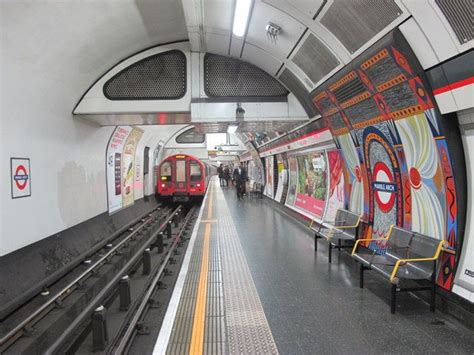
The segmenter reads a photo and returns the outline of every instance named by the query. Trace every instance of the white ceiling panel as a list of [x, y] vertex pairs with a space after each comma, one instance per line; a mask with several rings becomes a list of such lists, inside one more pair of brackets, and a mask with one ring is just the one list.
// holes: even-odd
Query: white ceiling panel
[[[270, 5], [260, 2], [256, 2], [252, 14], [248, 30], [246, 41], [265, 50], [275, 56], [282, 58], [286, 58], [295, 45], [302, 34], [306, 27], [292, 17]], [[265, 26], [271, 22], [281, 27], [281, 31], [277, 38], [275, 43], [268, 38]]]
[[263, 50], [251, 44], [246, 43], [243, 50], [242, 59], [248, 62], [252, 63], [256, 65], [270, 74], [274, 76], [282, 64], [283, 63]]
[[204, 25], [206, 29], [215, 32], [216, 29], [225, 30], [230, 32], [232, 29], [234, 6], [235, 8], [235, 0], [204, 0]]
[[242, 51], [242, 48], [244, 44], [244, 42], [243, 38], [235, 37], [237, 36], [232, 36], [232, 39], [230, 47], [230, 51], [229, 55], [237, 58], [241, 58], [240, 57]]
[[[299, 11], [302, 14], [312, 19], [316, 14], [325, 1], [323, 0], [290, 0], [292, 1], [284, 0], [265, 0], [263, 1], [274, 6], [290, 14], [295, 10]], [[289, 9], [289, 7], [292, 8], [294, 9]], [[284, 10], [288, 9], [288, 11]]]
[[211, 33], [206, 33], [206, 42], [207, 52], [210, 52], [216, 54], [227, 55], [228, 53], [230, 36], [228, 35], [222, 35]]

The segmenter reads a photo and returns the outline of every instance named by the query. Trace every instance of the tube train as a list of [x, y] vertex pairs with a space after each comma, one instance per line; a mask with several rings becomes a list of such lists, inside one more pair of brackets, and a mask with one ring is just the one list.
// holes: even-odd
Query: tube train
[[166, 158], [158, 165], [157, 193], [159, 197], [172, 198], [173, 201], [185, 202], [195, 198], [204, 197], [210, 178], [215, 172], [216, 168], [190, 155], [184, 154], [176, 154]]

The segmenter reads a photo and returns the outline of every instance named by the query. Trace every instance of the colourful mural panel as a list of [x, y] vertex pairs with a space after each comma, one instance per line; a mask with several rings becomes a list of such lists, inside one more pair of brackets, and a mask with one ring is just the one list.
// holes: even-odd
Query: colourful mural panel
[[379, 43], [378, 48], [347, 69], [315, 95], [313, 100], [334, 135], [337, 146], [344, 158], [347, 177], [345, 181], [346, 203], [349, 209], [362, 215], [368, 220], [373, 237], [385, 236], [393, 224], [440, 239], [446, 240], [446, 249], [442, 255], [437, 279], [439, 285], [447, 289], [451, 289], [457, 249], [457, 203], [451, 161], [439, 114], [422, 80], [422, 70], [404, 39], [392, 33]]

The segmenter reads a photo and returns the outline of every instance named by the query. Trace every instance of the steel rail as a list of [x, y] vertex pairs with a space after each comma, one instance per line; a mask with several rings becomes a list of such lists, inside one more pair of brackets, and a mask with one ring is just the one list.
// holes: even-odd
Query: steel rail
[[58, 352], [63, 344], [74, 330], [83, 322], [86, 317], [90, 315], [93, 311], [102, 301], [110, 290], [132, 266], [136, 263], [139, 258], [141, 258], [144, 251], [153, 241], [166, 227], [169, 222], [175, 217], [179, 210], [183, 207], [180, 205], [168, 216], [164, 222], [153, 235], [149, 237], [147, 241], [141, 246], [135, 254], [116, 274], [89, 303], [82, 311], [69, 325], [50, 347], [43, 353], [48, 354], [54, 354]]
[[[33, 312], [2, 337], [0, 340], [0, 346], [6, 344], [8, 341], [10, 339], [25, 328], [25, 326], [33, 320], [69, 290], [101, 264], [109, 257], [119, 248], [135, 235], [155, 217], [151, 216], [142, 223], [129, 235], [111, 249], [103, 256], [99, 259], [82, 273], [78, 276], [66, 286], [59, 291], [52, 297]], [[146, 213], [150, 215], [150, 212]]]
[[194, 214], [195, 208], [194, 206], [187, 215], [179, 232], [175, 238], [171, 247], [170, 248], [164, 261], [161, 265], [158, 271], [154, 277], [151, 283], [148, 287], [146, 292], [139, 306], [135, 312], [133, 317], [127, 326], [127, 328], [120, 341], [112, 353], [115, 355], [119, 354], [123, 354], [133, 334], [136, 330], [136, 327], [142, 316], [143, 312], [149, 301], [161, 277], [165, 270], [173, 252], [177, 245], [180, 241], [182, 235], [191, 217]]

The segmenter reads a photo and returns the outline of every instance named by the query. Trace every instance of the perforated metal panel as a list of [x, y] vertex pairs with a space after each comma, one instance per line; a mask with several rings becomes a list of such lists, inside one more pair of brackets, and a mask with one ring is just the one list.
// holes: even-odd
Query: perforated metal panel
[[472, 0], [435, 0], [435, 2], [439, 7], [445, 16], [452, 28], [461, 44], [472, 40], [474, 35], [474, 5]]
[[351, 53], [353, 53], [386, 27], [400, 15], [402, 14], [402, 10], [397, 5], [394, 0], [335, 0], [329, 9], [322, 17], [320, 21], [328, 30], [332, 32]]
[[210, 97], [275, 97], [288, 95], [288, 91], [276, 80], [264, 71], [248, 63], [233, 58], [212, 54], [206, 54], [204, 61], [204, 74], [205, 92]]
[[135, 63], [118, 73], [105, 83], [103, 90], [106, 97], [111, 100], [155, 100], [178, 99], [184, 96], [186, 92], [186, 56], [181, 51], [173, 50], [148, 57]]
[[300, 67], [315, 85], [318, 82], [331, 71], [340, 63], [337, 59], [318, 38], [311, 34], [306, 39], [293, 58], [293, 62]]
[[309, 117], [314, 117], [317, 113], [317, 111], [309, 98], [309, 94], [305, 87], [301, 82], [289, 69], [285, 68], [280, 75], [279, 78], [284, 85], [293, 93], [305, 110]]

